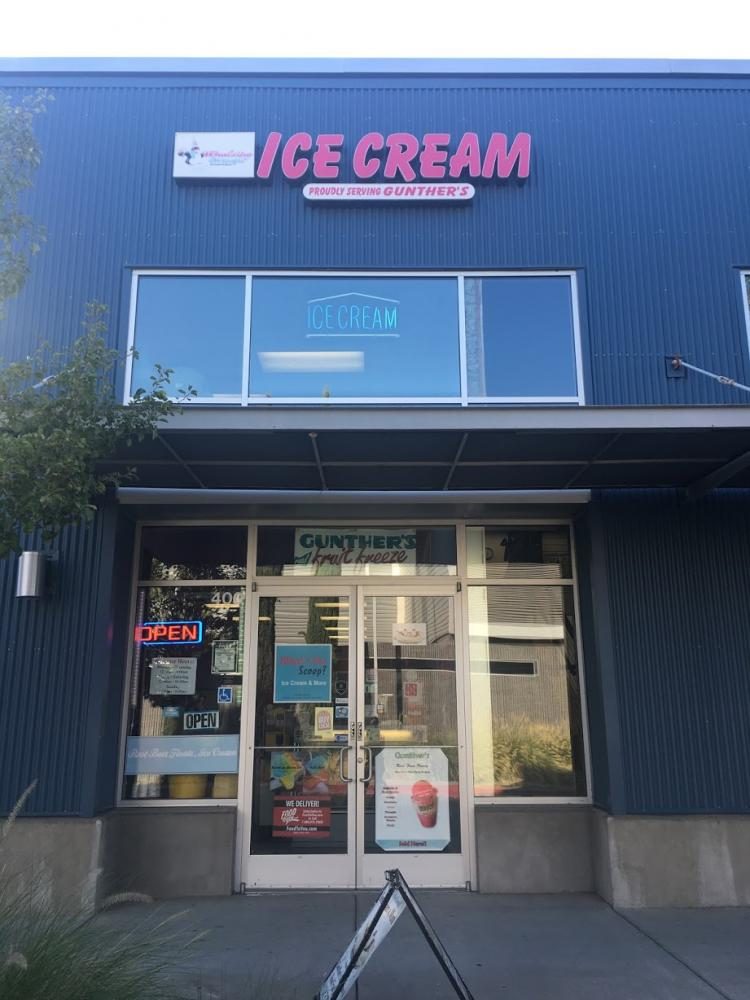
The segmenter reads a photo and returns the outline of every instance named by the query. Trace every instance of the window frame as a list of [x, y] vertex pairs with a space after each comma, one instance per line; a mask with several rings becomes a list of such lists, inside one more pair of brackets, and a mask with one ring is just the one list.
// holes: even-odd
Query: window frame
[[[576, 538], [573, 519], [568, 517], [512, 517], [438, 519], [422, 517], [412, 519], [417, 526], [445, 526], [447, 522], [456, 529], [457, 576], [441, 578], [441, 582], [456, 585], [458, 598], [457, 612], [462, 615], [463, 731], [467, 768], [470, 837], [474, 836], [476, 809], [493, 807], [546, 806], [586, 807], [594, 804], [593, 780], [585, 659], [580, 601]], [[468, 575], [466, 528], [474, 526], [493, 526], [526, 528], [565, 527], [569, 536], [572, 576], [556, 580], [555, 584], [571, 588], [576, 627], [576, 644], [580, 685], [586, 794], [582, 796], [476, 796], [474, 779], [473, 730], [468, 603], [464, 597], [469, 586], [549, 586], [551, 582], [543, 579], [493, 580]], [[208, 515], [203, 518], [144, 518], [136, 523], [130, 591], [126, 656], [121, 704], [118, 762], [114, 790], [115, 809], [191, 808], [210, 809], [229, 806], [243, 812], [250, 727], [254, 725], [253, 699], [243, 689], [243, 704], [249, 707], [241, 715], [238, 797], [227, 799], [127, 799], [122, 796], [124, 773], [130, 687], [132, 682], [132, 638], [136, 620], [138, 587], [161, 582], [139, 578], [141, 536], [143, 527], [236, 525], [248, 528], [247, 568], [244, 580], [231, 581], [246, 587], [245, 616], [245, 635], [251, 637], [253, 601], [249, 599], [258, 585], [280, 585], [282, 589], [299, 586], [300, 580], [257, 576], [257, 532], [259, 527], [268, 525], [298, 527], [306, 522], [297, 517], [223, 518]], [[336, 527], [360, 525], [362, 518], [318, 518], [317, 525]], [[418, 592], [428, 577], [399, 577], [399, 583]], [[243, 688], [250, 678], [251, 642], [247, 641], [244, 649]], [[395, 577], [370, 577], [366, 584], [390, 588]], [[183, 581], [186, 586], [225, 585], [227, 580], [207, 581]], [[403, 518], [379, 518], [382, 526], [402, 524]], [[309, 578], [321, 587], [327, 578]], [[359, 585], [365, 581], [352, 580], [349, 585]]]
[[[126, 405], [132, 398], [133, 350], [136, 346], [136, 326], [138, 286], [140, 277], [245, 277], [242, 359], [243, 363], [241, 391], [239, 395], [196, 397], [181, 402], [185, 405], [243, 406], [296, 405], [334, 406], [341, 405], [435, 405], [455, 406], [519, 405], [585, 405], [579, 294], [577, 272], [573, 269], [426, 271], [295, 270], [221, 269], [138, 268], [132, 270], [131, 275], [124, 387], [124, 401]], [[391, 397], [329, 397], [251, 396], [249, 391], [253, 277], [306, 278], [432, 278], [455, 279], [457, 284], [459, 381], [459, 396]], [[464, 280], [468, 278], [537, 277], [568, 277], [570, 285], [571, 310], [577, 393], [572, 396], [471, 396], [468, 392]], [[164, 359], [164, 364], [169, 366], [169, 359]]]
[[[576, 631], [576, 649], [578, 672], [580, 683], [580, 702], [583, 742], [583, 762], [586, 791], [585, 795], [516, 795], [509, 793], [501, 796], [477, 795], [474, 778], [474, 732], [470, 635], [470, 616], [467, 599], [464, 610], [464, 703], [466, 707], [466, 729], [467, 751], [471, 769], [472, 799], [475, 810], [484, 807], [553, 806], [590, 806], [594, 804], [593, 775], [589, 726], [588, 696], [580, 601], [576, 538], [573, 519], [563, 517], [521, 518], [488, 517], [461, 520], [457, 521], [460, 572], [458, 578], [464, 591], [468, 591], [471, 586], [485, 588], [553, 586], [571, 590]], [[469, 574], [467, 528], [489, 526], [537, 529], [551, 527], [563, 527], [567, 530], [570, 549], [571, 576], [550, 580], [535, 578], [498, 578], [476, 577]]]

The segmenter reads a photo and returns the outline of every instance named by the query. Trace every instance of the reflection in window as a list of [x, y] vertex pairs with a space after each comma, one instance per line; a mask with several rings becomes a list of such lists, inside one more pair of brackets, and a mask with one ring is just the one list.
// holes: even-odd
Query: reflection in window
[[530, 528], [511, 526], [470, 526], [466, 528], [467, 546], [468, 576], [492, 579], [526, 579], [555, 580], [572, 578], [572, 570], [569, 532], [567, 527]]
[[247, 528], [240, 526], [144, 526], [141, 537], [141, 557], [139, 580], [226, 580], [241, 579], [246, 576], [247, 558]]
[[568, 276], [539, 276], [466, 278], [464, 284], [469, 397], [536, 398], [578, 397], [571, 280]]
[[251, 340], [250, 395], [254, 397], [327, 398], [452, 397], [460, 396], [457, 279], [388, 277], [285, 277], [253, 278]]
[[166, 799], [235, 798], [237, 793], [244, 631], [244, 587], [228, 586], [222, 591], [192, 587], [141, 587], [138, 592], [128, 717], [124, 787], [124, 799]]
[[335, 527], [281, 527], [259, 526], [258, 531], [257, 574], [261, 576], [442, 576], [456, 574], [456, 535], [454, 527]]
[[[256, 687], [255, 751], [253, 774], [251, 853], [257, 854], [319, 854], [346, 853], [348, 824], [347, 787], [345, 773], [349, 723], [349, 660], [351, 611], [348, 597], [334, 594], [305, 597], [286, 595], [259, 598]], [[328, 660], [327, 690], [300, 690], [297, 701], [284, 689], [283, 654], [294, 651], [300, 656], [311, 645]], [[296, 805], [302, 797], [307, 804], [303, 807]], [[293, 815], [300, 823], [284, 820]], [[297, 815], [296, 807], [307, 812]]]
[[580, 683], [578, 667], [572, 587], [536, 586], [469, 587], [469, 630], [475, 795], [482, 797], [515, 796], [578, 797], [586, 795]]
[[139, 356], [132, 362], [131, 393], [140, 387], [149, 387], [148, 379], [156, 364], [173, 369], [170, 390], [176, 395], [178, 390], [193, 386], [199, 399], [241, 399], [244, 316], [245, 277], [239, 276], [144, 275], [139, 277], [134, 346]]

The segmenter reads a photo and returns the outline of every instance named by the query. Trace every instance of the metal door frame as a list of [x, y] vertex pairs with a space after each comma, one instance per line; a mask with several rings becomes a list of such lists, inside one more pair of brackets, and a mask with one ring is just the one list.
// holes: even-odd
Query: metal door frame
[[[365, 786], [359, 772], [365, 765], [359, 762], [355, 794], [357, 805], [356, 842], [356, 875], [358, 888], [374, 888], [383, 886], [384, 871], [397, 865], [411, 884], [427, 888], [463, 888], [471, 882], [471, 865], [469, 813], [470, 807], [468, 760], [466, 734], [466, 716], [464, 703], [463, 608], [462, 594], [455, 580], [435, 583], [422, 578], [410, 579], [406, 585], [396, 576], [378, 584], [364, 583], [357, 587], [357, 681], [357, 720], [364, 720], [365, 668], [365, 650], [364, 609], [366, 598], [376, 596], [447, 597], [453, 601], [455, 660], [455, 689], [459, 776], [459, 809], [461, 829], [461, 853], [445, 854], [438, 852], [417, 852], [413, 853], [391, 852], [364, 854]], [[357, 759], [364, 756], [364, 733], [361, 737], [357, 732]], [[369, 780], [375, 780], [374, 766]]]
[[[462, 593], [455, 579], [438, 583], [419, 578], [406, 580], [390, 577], [367, 583], [332, 577], [297, 583], [258, 583], [248, 602], [251, 670], [246, 676], [244, 709], [241, 718], [241, 754], [237, 809], [236, 870], [240, 889], [331, 888], [362, 888], [382, 886], [383, 872], [397, 860], [415, 885], [435, 887], [462, 887], [471, 882], [472, 865], [468, 755], [466, 729]], [[349, 707], [355, 711], [349, 722], [350, 740], [342, 749], [347, 759], [350, 790], [347, 801], [347, 853], [338, 855], [251, 855], [252, 801], [255, 720], [257, 701], [257, 662], [259, 605], [262, 597], [309, 597], [316, 596], [348, 596], [350, 603], [349, 680]], [[453, 600], [455, 636], [455, 686], [459, 772], [462, 853], [446, 855], [438, 852], [408, 854], [390, 853], [364, 855], [365, 784], [362, 780], [365, 762], [363, 726], [352, 740], [352, 726], [364, 720], [364, 606], [367, 596], [447, 597]]]

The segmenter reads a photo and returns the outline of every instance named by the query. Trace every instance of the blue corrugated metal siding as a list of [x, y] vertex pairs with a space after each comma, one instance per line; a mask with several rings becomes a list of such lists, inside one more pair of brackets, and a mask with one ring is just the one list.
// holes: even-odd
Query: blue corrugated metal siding
[[[112, 342], [124, 348], [130, 267], [438, 269], [577, 268], [582, 276], [581, 310], [587, 402], [602, 404], [745, 403], [736, 391], [699, 378], [666, 380], [663, 355], [678, 351], [696, 364], [750, 381], [738, 267], [750, 267], [750, 119], [747, 113], [750, 81], [561, 79], [221, 78], [48, 78], [55, 101], [38, 125], [45, 158], [25, 207], [49, 232], [26, 288], [0, 326], [0, 357], [22, 356], [39, 339], [60, 347], [78, 335], [86, 301], [101, 300], [112, 309]], [[604, 496], [590, 547], [596, 570], [584, 569], [584, 639], [597, 661], [589, 665], [596, 802], [636, 812], [743, 811], [750, 809], [750, 673], [747, 668], [747, 595], [750, 591], [750, 542], [746, 495], [686, 505], [645, 495]], [[15, 561], [0, 562], [0, 775], [0, 810], [7, 809], [30, 779], [41, 782], [29, 808], [37, 814], [85, 812], [111, 804], [125, 638], [123, 584], [109, 516], [59, 539], [61, 580], [53, 600], [15, 600]], [[271, 129], [345, 132], [347, 160], [354, 140], [368, 130], [533, 133], [532, 175], [526, 184], [479, 185], [474, 202], [465, 206], [309, 205], [298, 187], [276, 175], [271, 182], [219, 186], [177, 185], [170, 176], [174, 131], [253, 130], [263, 139]], [[604, 599], [611, 625], [604, 645], [592, 624]], [[17, 95], [37, 84], [32, 78], [0, 77]], [[616, 715], [615, 756], [605, 712]], [[608, 594], [596, 592], [604, 573]]]
[[52, 596], [39, 599], [15, 599], [16, 557], [0, 561], [0, 689], [3, 693], [0, 704], [0, 814], [8, 811], [24, 788], [34, 780], [39, 782], [25, 812], [31, 814], [75, 814], [80, 813], [90, 713], [89, 696], [94, 671], [108, 671], [108, 666], [93, 655], [101, 590], [109, 594], [109, 585], [100, 576], [100, 558], [104, 541], [101, 517], [92, 524], [64, 531], [53, 547], [59, 558], [50, 572], [56, 575]]
[[750, 593], [750, 497], [745, 491], [735, 495], [719, 494], [700, 503], [689, 503], [672, 496], [609, 494], [603, 500], [616, 680], [618, 692], [626, 811], [637, 813], [742, 812], [750, 811], [750, 673], [748, 647], [748, 600]]
[[108, 512], [116, 521], [115, 535], [112, 539], [114, 546], [112, 557], [114, 574], [111, 584], [111, 600], [101, 608], [105, 622], [103, 633], [98, 636], [101, 652], [101, 664], [107, 668], [100, 689], [99, 701], [95, 707], [98, 711], [97, 728], [90, 733], [92, 749], [91, 755], [96, 759], [88, 774], [88, 786], [91, 796], [88, 809], [95, 814], [114, 806], [118, 778], [119, 756], [119, 739], [123, 705], [123, 687], [129, 650], [129, 631], [133, 556], [135, 549], [135, 524], [114, 508]]
[[[2, 331], [2, 354], [25, 353], [31, 335], [63, 343], [79, 331], [85, 301], [96, 298], [109, 304], [122, 346], [127, 308], [124, 274], [130, 266], [300, 268], [579, 268], [586, 279], [582, 311], [587, 401], [600, 404], [745, 403], [745, 395], [704, 379], [666, 380], [663, 356], [678, 351], [698, 365], [750, 381], [750, 370], [737, 267], [750, 265], [748, 80], [476, 78], [352, 78], [47, 78], [56, 100], [39, 124], [45, 156], [27, 207], [49, 230], [48, 242], [34, 264], [32, 278]], [[473, 203], [464, 206], [310, 205], [299, 189], [276, 174], [271, 182], [221, 186], [178, 185], [171, 179], [171, 149], [175, 130], [242, 130], [255, 129], [261, 143], [271, 129], [345, 132], [345, 163], [357, 137], [369, 130], [452, 131], [531, 131], [533, 138], [532, 175], [526, 184], [480, 185]], [[0, 77], [7, 87], [36, 83], [34, 78]]]

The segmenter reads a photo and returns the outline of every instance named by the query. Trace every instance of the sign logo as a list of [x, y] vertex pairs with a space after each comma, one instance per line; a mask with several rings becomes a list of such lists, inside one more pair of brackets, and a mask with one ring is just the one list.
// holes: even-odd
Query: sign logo
[[176, 133], [174, 143], [173, 178], [208, 179], [250, 179], [254, 177], [255, 159], [255, 132], [240, 132], [238, 133]]
[[203, 637], [203, 621], [169, 621], [167, 622], [146, 622], [136, 627], [134, 637], [136, 642], [145, 645], [164, 645], [201, 644]]
[[392, 299], [359, 292], [349, 292], [308, 300], [306, 322], [310, 335], [319, 334], [323, 335], [336, 334], [349, 335], [360, 332], [376, 333], [383, 332], [397, 333], [398, 327], [400, 300]]
[[416, 530], [412, 528], [393, 528], [376, 531], [353, 528], [340, 530], [309, 528], [297, 528], [295, 532], [295, 548], [294, 557], [295, 565], [311, 567], [315, 571], [318, 567], [331, 566], [340, 566], [342, 573], [368, 573], [370, 569], [375, 571], [382, 566], [416, 564]]

